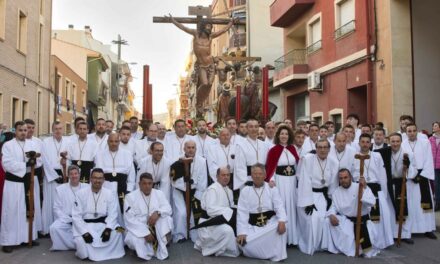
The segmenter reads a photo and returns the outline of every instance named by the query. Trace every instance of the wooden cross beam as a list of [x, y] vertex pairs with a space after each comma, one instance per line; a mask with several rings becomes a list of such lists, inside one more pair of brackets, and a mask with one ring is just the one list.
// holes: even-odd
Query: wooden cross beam
[[223, 56], [219, 56], [215, 58], [217, 58], [224, 61], [239, 62], [243, 62], [252, 61], [259, 62], [261, 61], [261, 57], [241, 57]]

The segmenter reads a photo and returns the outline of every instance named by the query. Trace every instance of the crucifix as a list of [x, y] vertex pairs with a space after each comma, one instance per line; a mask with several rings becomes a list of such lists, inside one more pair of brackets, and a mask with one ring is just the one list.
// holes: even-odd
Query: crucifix
[[[189, 16], [196, 16], [195, 18], [181, 17], [175, 18], [170, 15], [163, 17], [153, 17], [153, 23], [172, 23], [181, 30], [193, 36], [193, 51], [197, 59], [194, 66], [194, 70], [196, 74], [195, 79], [197, 83], [196, 104], [197, 116], [201, 117], [204, 114], [203, 107], [204, 102], [208, 99], [215, 76], [216, 72], [216, 61], [211, 52], [212, 39], [216, 38], [227, 32], [233, 25], [245, 25], [245, 22], [235, 19], [212, 18], [211, 7], [195, 6], [191, 6], [189, 9]], [[225, 27], [215, 32], [212, 31], [214, 25], [226, 25]], [[182, 24], [197, 24], [197, 29], [191, 29]]]
[[267, 216], [265, 216], [262, 212], [259, 217], [258, 216], [256, 226], [262, 227], [266, 225], [267, 220]]

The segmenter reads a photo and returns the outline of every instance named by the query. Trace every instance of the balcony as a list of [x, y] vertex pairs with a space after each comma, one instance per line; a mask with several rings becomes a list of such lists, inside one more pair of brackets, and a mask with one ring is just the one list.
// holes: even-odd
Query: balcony
[[242, 47], [246, 46], [246, 33], [237, 33], [239, 34], [235, 34], [231, 35], [231, 36], [229, 40], [229, 46], [230, 48], [235, 47]]
[[238, 6], [246, 5], [246, 0], [235, 0], [231, 1], [233, 7]]
[[281, 28], [287, 27], [293, 23], [303, 13], [311, 7], [312, 7], [316, 0], [275, 0], [270, 7], [271, 25], [275, 27], [283, 27]]
[[308, 55], [313, 53], [321, 49], [322, 45], [322, 41], [320, 40], [318, 41], [317, 41], [313, 43], [307, 47], [307, 53]]
[[355, 31], [355, 20], [353, 20], [343, 25], [336, 30], [335, 30], [334, 34], [334, 38], [337, 39], [338, 39], [345, 36], [345, 35], [350, 34], [350, 33]]
[[307, 59], [307, 49], [296, 49], [289, 52], [275, 61], [274, 63], [275, 67], [275, 72], [273, 77], [274, 83], [274, 87], [279, 86], [294, 80], [302, 80], [307, 79], [308, 68]]

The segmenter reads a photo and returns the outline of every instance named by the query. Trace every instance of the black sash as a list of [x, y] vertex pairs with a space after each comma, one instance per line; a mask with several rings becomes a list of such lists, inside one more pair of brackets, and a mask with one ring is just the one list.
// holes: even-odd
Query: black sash
[[235, 235], [236, 233], [236, 217], [237, 209], [235, 208], [231, 208], [233, 211], [233, 215], [232, 215], [230, 220], [228, 221], [222, 216], [224, 215], [219, 215], [211, 218], [210, 219], [208, 215], [202, 217], [206, 219], [209, 218], [209, 219], [197, 225], [190, 229], [196, 229], [205, 227], [214, 226], [218, 225], [227, 224], [232, 227]]
[[433, 208], [432, 198], [431, 194], [430, 185], [429, 179], [421, 175], [422, 169], [419, 169], [418, 172], [417, 176], [416, 176], [413, 181], [419, 184], [420, 191], [421, 195], [421, 208], [422, 208], [424, 212], [432, 212]]
[[380, 207], [379, 203], [378, 192], [381, 191], [381, 187], [379, 183], [367, 183], [367, 186], [370, 188], [376, 199], [376, 203], [375, 204], [371, 209], [370, 213], [370, 217], [373, 222], [379, 222], [380, 220]]
[[61, 169], [55, 169], [56, 172], [59, 176], [59, 178], [55, 179], [55, 182], [59, 184], [65, 183], [62, 181], [64, 180], [63, 178], [63, 174]]
[[[394, 199], [395, 203], [394, 206], [396, 214], [396, 221], [399, 221], [400, 210], [401, 194], [403, 179], [401, 178], [393, 178], [392, 182], [394, 186]], [[407, 192], [405, 192], [404, 197], [404, 205], [403, 216], [403, 221], [405, 221], [407, 216], [408, 216], [407, 197]]]
[[117, 191], [120, 207], [121, 212], [123, 213], [123, 205], [125, 196], [127, 193], [127, 178], [128, 178], [127, 174], [117, 173], [116, 176], [113, 176], [112, 173], [105, 173], [104, 176], [106, 181], [111, 182], [117, 182]]
[[[202, 209], [201, 205], [201, 201], [194, 197], [194, 196], [196, 189], [191, 189], [190, 196], [190, 204], [193, 215], [195, 225], [197, 225], [201, 217], [206, 218], [206, 219], [209, 218], [205, 210]], [[175, 189], [180, 191], [185, 199], [186, 196], [184, 191], [177, 189]]]
[[265, 211], [267, 212], [257, 213], [253, 213], [255, 214], [250, 213], [249, 215], [249, 219], [248, 223], [251, 225], [261, 227], [265, 226], [270, 219], [277, 214], [273, 211]]
[[84, 222], [89, 223], [102, 223], [106, 224], [106, 222], [105, 221], [107, 216], [102, 216], [104, 217], [100, 217], [95, 219], [84, 219]]
[[78, 160], [72, 160], [72, 164], [75, 165], [76, 165], [80, 168], [81, 180], [79, 180], [83, 183], [90, 183], [90, 173], [94, 166], [94, 162], [92, 161], [85, 161], [81, 160], [81, 165], [78, 165]]
[[326, 187], [322, 187], [324, 188], [312, 188], [313, 193], [314, 192], [318, 192], [323, 193], [323, 195], [325, 199], [327, 202], [326, 210], [328, 210], [330, 208], [332, 201], [329, 197], [328, 194], [328, 188]]
[[[363, 251], [365, 252], [370, 250], [372, 246], [369, 235], [366, 222], [370, 219], [369, 215], [367, 214], [368, 215], [363, 215], [361, 218], [361, 230], [360, 245]], [[354, 225], [354, 232], [356, 235], [356, 227], [357, 217], [347, 217]]]
[[23, 177], [19, 177], [8, 172], [6, 172], [5, 176], [5, 180], [13, 182], [22, 183], [24, 184], [25, 203], [26, 205], [27, 217], [29, 217], [29, 204], [30, 206], [29, 200], [30, 180], [30, 173], [26, 173]]
[[251, 175], [251, 170], [252, 166], [247, 166], [247, 174], [248, 176]]
[[42, 166], [38, 168], [35, 168], [35, 176], [37, 176], [39, 182], [40, 196], [40, 207], [42, 207], [43, 203], [43, 172], [43, 168]]
[[[276, 172], [274, 172], [278, 175], [287, 176], [295, 176], [296, 172], [295, 166], [293, 165], [289, 165], [291, 166], [280, 166], [276, 167]], [[287, 168], [290, 167], [290, 170]]]

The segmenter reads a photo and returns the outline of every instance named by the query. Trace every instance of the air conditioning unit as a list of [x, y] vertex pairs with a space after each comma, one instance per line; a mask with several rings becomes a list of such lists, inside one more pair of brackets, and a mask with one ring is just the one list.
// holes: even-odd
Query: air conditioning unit
[[308, 90], [311, 91], [322, 91], [321, 80], [320, 73], [318, 72], [312, 72], [308, 74]]

